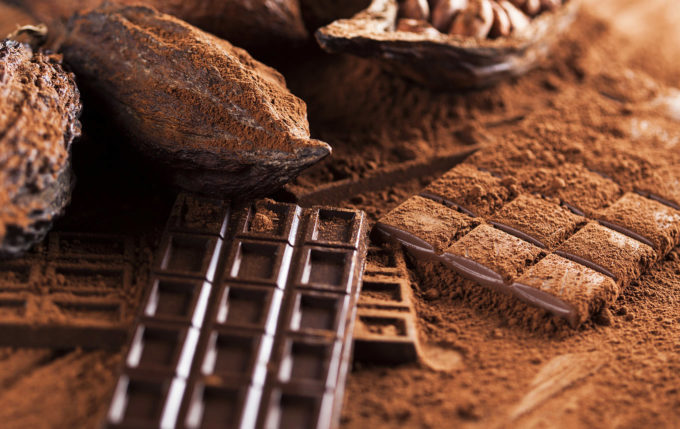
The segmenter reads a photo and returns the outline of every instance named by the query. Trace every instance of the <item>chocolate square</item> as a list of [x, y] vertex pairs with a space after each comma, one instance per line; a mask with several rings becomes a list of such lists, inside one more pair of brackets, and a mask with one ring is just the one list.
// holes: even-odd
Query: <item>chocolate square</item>
[[434, 195], [458, 206], [478, 216], [487, 216], [492, 214], [509, 200], [512, 196], [511, 191], [503, 185], [501, 179], [470, 164], [460, 164], [449, 171], [425, 188], [422, 195]]
[[520, 196], [503, 207], [489, 220], [493, 225], [502, 230], [542, 248], [551, 249], [557, 246], [572, 234], [578, 226], [586, 221], [583, 217], [574, 214], [566, 208], [534, 196], [525, 194]]
[[185, 276], [204, 279], [209, 281], [213, 280], [222, 241], [218, 238], [206, 236], [174, 233], [169, 233], [164, 239], [160, 248], [160, 253], [155, 268], [156, 272], [160, 274]]
[[515, 279], [522, 271], [542, 254], [542, 249], [528, 242], [508, 234], [487, 224], [482, 224], [454, 244], [445, 251], [445, 258], [450, 260], [454, 263], [460, 264], [463, 271], [467, 268], [472, 271], [476, 271], [474, 265], [482, 266], [496, 273], [506, 280]]
[[516, 294], [525, 301], [533, 304], [540, 303], [540, 307], [548, 307], [550, 311], [567, 319], [572, 326], [576, 326], [589, 318], [594, 313], [600, 309], [613, 303], [619, 294], [619, 288], [612, 278], [585, 266], [572, 261], [555, 254], [550, 254], [526, 271], [512, 286]]
[[346, 247], [357, 250], [362, 226], [363, 217], [358, 215], [355, 211], [349, 210], [322, 208], [318, 208], [313, 210], [310, 216], [304, 241], [308, 244], [333, 246], [338, 247]]
[[624, 288], [634, 279], [635, 279], [655, 261], [656, 255], [652, 248], [647, 245], [615, 231], [593, 222], [587, 225], [559, 247], [557, 253], [564, 257], [578, 262], [613, 278]]
[[652, 246], [657, 253], [657, 257], [661, 258], [680, 242], [680, 211], [676, 210], [661, 203], [634, 193], [627, 193], [611, 206], [601, 212], [599, 218], [601, 223], [606, 226], [648, 245]]
[[380, 219], [375, 228], [379, 232], [392, 236], [400, 241], [440, 252], [447, 248], [456, 240], [476, 226], [479, 222], [467, 215], [432, 200], [418, 196], [414, 196]]

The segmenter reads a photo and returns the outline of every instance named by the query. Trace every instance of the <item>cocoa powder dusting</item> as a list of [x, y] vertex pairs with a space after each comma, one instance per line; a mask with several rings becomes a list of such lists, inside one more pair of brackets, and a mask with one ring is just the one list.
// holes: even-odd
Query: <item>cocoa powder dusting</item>
[[[505, 295], [481, 287], [438, 265], [408, 261], [415, 302], [421, 362], [397, 367], [356, 366], [348, 377], [341, 428], [355, 428], [648, 427], [673, 428], [680, 425], [680, 252], [677, 246], [659, 261], [658, 254], [677, 238], [677, 231], [661, 227], [680, 199], [676, 180], [680, 171], [678, 93], [667, 85], [676, 85], [680, 74], [676, 3], [671, 0], [607, 0], [587, 3], [549, 61], [523, 77], [477, 92], [433, 92], [386, 73], [373, 61], [315, 53], [278, 64], [293, 91], [308, 104], [311, 132], [334, 146], [334, 156], [300, 176], [295, 185], [307, 189], [344, 179], [357, 180], [370, 172], [412, 160], [442, 155], [475, 144], [483, 147], [468, 160], [480, 185], [474, 193], [447, 195], [455, 204], [468, 203], [482, 213], [492, 205], [519, 204], [534, 211], [526, 218], [512, 217], [513, 211], [496, 210], [490, 221], [531, 232], [549, 250], [593, 260], [614, 278], [592, 268], [583, 271], [622, 291], [613, 304], [573, 330], [567, 323]], [[0, 419], [3, 427], [94, 427], [101, 423], [114, 385], [121, 352], [36, 349], [0, 349]], [[70, 227], [82, 223], [105, 229], [152, 230], [163, 224], [167, 206], [147, 197], [127, 200], [135, 188], [134, 181], [120, 185], [113, 179], [103, 194], [120, 193], [111, 203], [92, 182], [100, 177], [86, 169], [76, 171], [85, 187], [61, 223]], [[347, 196], [340, 206], [365, 209], [372, 224], [422, 190], [438, 175], [434, 174]], [[649, 244], [595, 222], [622, 219], [611, 201], [634, 201], [659, 201], [657, 219], [641, 218], [625, 227]], [[453, 236], [425, 218], [408, 220], [416, 231], [448, 248]], [[263, 231], [276, 226], [276, 215], [265, 208], [256, 214], [250, 227]], [[431, 220], [443, 215], [468, 220], [467, 215], [426, 198], [432, 205]], [[511, 255], [531, 266], [536, 250], [528, 246], [527, 254]], [[2, 274], [14, 282], [20, 281], [23, 271], [13, 268]], [[125, 209], [105, 213], [114, 202]], [[89, 202], [100, 200], [106, 204], [98, 210]], [[119, 166], [114, 171], [124, 177], [129, 172]], [[560, 256], [560, 263], [570, 267], [570, 259]], [[163, 194], [153, 186], [147, 195]], [[470, 232], [477, 224], [460, 224]], [[629, 283], [645, 267], [643, 276]], [[380, 261], [389, 266], [389, 254]], [[570, 205], [555, 209], [564, 200]]]

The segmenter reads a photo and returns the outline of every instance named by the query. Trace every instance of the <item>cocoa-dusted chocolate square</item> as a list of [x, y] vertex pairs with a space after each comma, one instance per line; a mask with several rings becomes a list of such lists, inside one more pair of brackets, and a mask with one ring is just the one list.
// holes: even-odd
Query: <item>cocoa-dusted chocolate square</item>
[[527, 302], [540, 305], [567, 319], [572, 326], [576, 326], [586, 320], [596, 311], [614, 302], [620, 290], [613, 279], [592, 269], [552, 253], [534, 265], [511, 286], [517, 295]]
[[571, 209], [575, 212], [591, 216], [598, 210], [608, 206], [619, 198], [622, 193], [621, 187], [616, 183], [600, 174], [589, 170], [582, 165], [572, 164], [566, 164], [556, 168], [528, 168], [520, 171], [517, 175], [518, 182], [526, 190], [554, 198]]
[[468, 164], [460, 164], [449, 171], [424, 189], [423, 195], [431, 195], [439, 197], [479, 216], [485, 216], [493, 213], [512, 197], [511, 191], [502, 184], [502, 180], [485, 171], [480, 170], [476, 167]]
[[569, 210], [563, 207], [532, 195], [522, 195], [500, 209], [490, 220], [496, 227], [519, 237], [540, 247], [551, 249], [558, 245], [573, 233], [579, 224], [584, 223], [586, 219], [573, 213]]
[[675, 165], [652, 170], [650, 177], [638, 185], [637, 190], [650, 198], [657, 200], [680, 211], [680, 165]]
[[465, 214], [459, 212], [442, 204], [426, 198], [415, 196], [405, 202], [381, 219], [376, 226], [377, 230], [392, 234], [402, 231], [409, 234], [423, 245], [432, 249], [439, 253], [449, 247], [451, 243], [477, 225], [478, 221]]
[[625, 235], [596, 223], [592, 222], [587, 225], [559, 247], [556, 253], [580, 263], [611, 277], [623, 287], [627, 286], [632, 280], [636, 278], [655, 261], [656, 255], [653, 249], [649, 246]]
[[627, 193], [611, 206], [601, 212], [599, 218], [601, 223], [606, 226], [638, 240], [653, 247], [657, 253], [657, 257], [661, 258], [680, 242], [680, 211], [674, 209], [661, 203], [634, 193]]
[[463, 266], [469, 261], [479, 264], [499, 274], [506, 280], [511, 280], [517, 277], [524, 269], [541, 255], [542, 249], [526, 241], [508, 234], [487, 224], [482, 224], [473, 230], [446, 250], [446, 256], [455, 255], [459, 263]]

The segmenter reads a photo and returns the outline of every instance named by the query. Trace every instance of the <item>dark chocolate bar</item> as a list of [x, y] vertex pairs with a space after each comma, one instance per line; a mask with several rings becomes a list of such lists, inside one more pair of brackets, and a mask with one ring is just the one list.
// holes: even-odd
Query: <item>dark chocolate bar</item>
[[154, 275], [140, 312], [107, 417], [107, 427], [150, 426], [196, 428], [221, 427], [304, 427], [325, 428], [337, 425], [343, 396], [343, 387], [351, 356], [352, 334], [366, 251], [366, 222], [362, 212], [322, 207], [303, 209], [295, 205], [266, 200], [245, 206], [232, 205], [228, 202], [181, 194], [174, 207], [155, 264]]
[[48, 237], [46, 249], [42, 246], [20, 259], [0, 262], [0, 345], [13, 347], [94, 348], [116, 349], [125, 343], [130, 325], [134, 319], [134, 303], [138, 302], [141, 286], [135, 279], [145, 281], [148, 268], [144, 261], [135, 257], [135, 242], [131, 237], [102, 234], [84, 233], [53, 232]]
[[[680, 242], [680, 212], [674, 204], [644, 193], [626, 192], [612, 180], [582, 167], [575, 167], [562, 178], [557, 171], [550, 187], [543, 188], [543, 195], [532, 193], [535, 183], [520, 177], [506, 177], [478, 168], [469, 162], [454, 168], [430, 185], [418, 196], [412, 197], [380, 220], [374, 228], [375, 235], [402, 243], [415, 259], [427, 281], [447, 287], [434, 265], [439, 265], [497, 291], [511, 294], [527, 303], [544, 309], [567, 320], [573, 326], [577, 326], [603, 307], [610, 305], [627, 286]], [[664, 196], [678, 196], [668, 189]]]
[[415, 324], [415, 310], [413, 304], [412, 291], [402, 248], [394, 245], [383, 248], [377, 247], [369, 248], [365, 272], [358, 307], [357, 320], [354, 333], [354, 361], [388, 365], [414, 362], [418, 360], [418, 342]]

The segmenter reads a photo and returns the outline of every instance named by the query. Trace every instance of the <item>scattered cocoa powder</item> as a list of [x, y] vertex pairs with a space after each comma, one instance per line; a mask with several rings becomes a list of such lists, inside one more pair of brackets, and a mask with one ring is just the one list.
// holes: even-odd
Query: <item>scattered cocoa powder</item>
[[[675, 14], [678, 10], [673, 0], [608, 0], [590, 3], [550, 63], [524, 77], [489, 90], [470, 93], [434, 93], [393, 77], [366, 60], [320, 56], [282, 67], [295, 93], [308, 102], [312, 132], [335, 145], [335, 157], [301, 177], [310, 188], [341, 176], [350, 177], [401, 160], [394, 148], [402, 146], [419, 155], [425, 146], [432, 155], [464, 145], [457, 130], [480, 129], [490, 149], [476, 159], [495, 175], [521, 169], [526, 151], [550, 169], [586, 159], [588, 167], [625, 188], [604, 187], [603, 192], [618, 198], [660, 166], [670, 171], [679, 164], [676, 137], [680, 128], [669, 112], [669, 91], [648, 75], [676, 85], [680, 71]], [[680, 254], [677, 248], [622, 293], [607, 316], [586, 322], [576, 331], [537, 311], [527, 326], [527, 309], [518, 310], [503, 297], [459, 281], [436, 293], [412, 272], [421, 342], [445, 347], [458, 366], [441, 372], [419, 364], [392, 368], [359, 367], [349, 376], [342, 427], [600, 427], [677, 427], [680, 422], [680, 338]], [[6, 428], [98, 426], [105, 411], [121, 355], [115, 353], [0, 349], [1, 420]], [[151, 196], [164, 193], [157, 187], [145, 199], [129, 196], [136, 187], [129, 183], [120, 190], [107, 186], [105, 194], [120, 192], [112, 203], [95, 190], [74, 197], [74, 205], [61, 224], [88, 223], [97, 228], [142, 230], [163, 223], [168, 208]], [[381, 190], [348, 196], [345, 205], [366, 209], [373, 222], [423, 188], [433, 178], [416, 178]], [[569, 190], [558, 181], [545, 185], [537, 178], [533, 184], [547, 191]], [[115, 202], [126, 208], [107, 219], [103, 214]], [[608, 157], [610, 146], [627, 153], [614, 159]], [[106, 206], [97, 212], [90, 202], [101, 199]], [[582, 210], [600, 210], [584, 199]], [[141, 217], [122, 226], [120, 218]], [[88, 171], [84, 178], [99, 177]]]

